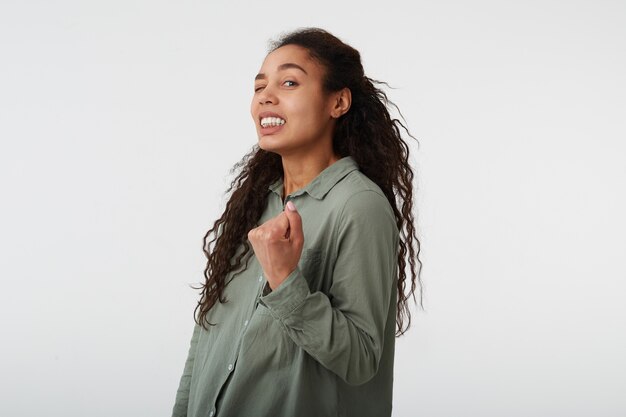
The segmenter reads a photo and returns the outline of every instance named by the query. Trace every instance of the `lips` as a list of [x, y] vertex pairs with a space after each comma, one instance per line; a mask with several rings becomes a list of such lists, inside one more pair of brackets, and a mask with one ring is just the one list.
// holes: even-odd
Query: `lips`
[[260, 133], [263, 135], [270, 135], [275, 133], [281, 130], [284, 126], [284, 124], [282, 125], [273, 126], [263, 127], [261, 125], [260, 129]]
[[264, 118], [265, 117], [275, 117], [280, 118], [286, 121], [286, 119], [284, 116], [274, 112], [264, 111], [266, 112], [263, 112], [259, 113], [258, 118], [260, 124], [260, 120]]

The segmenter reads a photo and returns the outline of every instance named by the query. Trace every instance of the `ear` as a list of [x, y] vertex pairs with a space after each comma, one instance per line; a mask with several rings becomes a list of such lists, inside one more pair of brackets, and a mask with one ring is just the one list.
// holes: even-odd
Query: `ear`
[[331, 110], [331, 117], [335, 118], [339, 118], [349, 110], [351, 105], [351, 90], [346, 87], [341, 90], [337, 92], [333, 95], [333, 106]]

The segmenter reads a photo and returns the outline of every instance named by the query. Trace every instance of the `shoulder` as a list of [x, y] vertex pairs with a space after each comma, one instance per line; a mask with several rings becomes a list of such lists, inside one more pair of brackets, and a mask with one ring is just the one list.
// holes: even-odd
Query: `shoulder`
[[333, 199], [335, 205], [338, 209], [338, 215], [342, 222], [356, 220], [367, 223], [370, 222], [385, 223], [397, 231], [395, 224], [395, 216], [392, 208], [387, 198], [379, 186], [372, 180], [359, 170], [353, 170], [335, 185], [327, 197]]
[[337, 206], [344, 207], [349, 204], [351, 206], [358, 202], [368, 202], [377, 205], [387, 206], [391, 211], [391, 207], [385, 195], [379, 186], [372, 180], [359, 170], [355, 169], [349, 173], [335, 185], [328, 196], [335, 201]]
[[358, 169], [354, 169], [345, 176], [336, 186], [342, 193], [353, 194], [364, 191], [370, 191], [379, 195], [384, 198], [386, 197], [378, 185], [361, 171]]

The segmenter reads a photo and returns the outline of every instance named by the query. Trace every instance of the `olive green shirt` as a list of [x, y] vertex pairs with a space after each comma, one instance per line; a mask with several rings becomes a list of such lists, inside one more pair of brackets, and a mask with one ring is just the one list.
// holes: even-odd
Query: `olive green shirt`
[[218, 324], [206, 330], [195, 324], [173, 411], [173, 417], [321, 417], [330, 416], [353, 417], [382, 417], [391, 415], [395, 337], [397, 265], [399, 234], [392, 208], [379, 187], [361, 172], [352, 156], [346, 156], [327, 167], [307, 185], [282, 199], [283, 185], [282, 178], [269, 187], [266, 207], [258, 225], [280, 214], [287, 201], [293, 201], [301, 217], [305, 241], [298, 267], [272, 292], [257, 259], [252, 255], [245, 271], [227, 276], [228, 284], [224, 291], [227, 303], [216, 303], [206, 316], [209, 321]]

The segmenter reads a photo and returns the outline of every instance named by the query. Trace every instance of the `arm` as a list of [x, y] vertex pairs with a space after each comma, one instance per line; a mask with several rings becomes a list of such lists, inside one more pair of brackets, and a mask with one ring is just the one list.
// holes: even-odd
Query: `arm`
[[383, 347], [384, 328], [390, 305], [391, 291], [395, 290], [394, 275], [397, 270], [398, 231], [393, 213], [386, 198], [372, 191], [362, 191], [349, 198], [343, 209], [334, 236], [337, 253], [329, 295], [321, 292], [310, 293], [307, 281], [298, 266], [278, 288], [259, 299], [280, 323], [291, 339], [319, 362], [351, 385], [364, 384], [376, 374]]
[[177, 391], [174, 408], [173, 407], [172, 417], [187, 417], [187, 409], [189, 397], [189, 391], [192, 371], [196, 353], [197, 340], [199, 336], [200, 328], [199, 324], [195, 324], [191, 340], [187, 358], [185, 364], [183, 374], [180, 380], [179, 387]]

